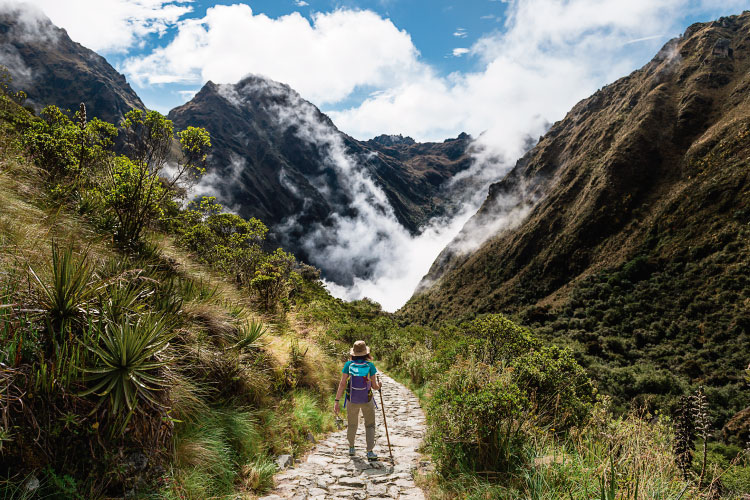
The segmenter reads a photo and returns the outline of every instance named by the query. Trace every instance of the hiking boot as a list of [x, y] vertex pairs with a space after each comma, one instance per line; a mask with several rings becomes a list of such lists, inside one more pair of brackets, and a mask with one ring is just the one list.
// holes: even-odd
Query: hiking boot
[[350, 447], [349, 450], [349, 456], [354, 456], [355, 454], [355, 449], [354, 447]]
[[378, 458], [377, 454], [372, 451], [368, 451], [367, 454], [367, 459], [371, 461], [375, 461], [379, 459]]

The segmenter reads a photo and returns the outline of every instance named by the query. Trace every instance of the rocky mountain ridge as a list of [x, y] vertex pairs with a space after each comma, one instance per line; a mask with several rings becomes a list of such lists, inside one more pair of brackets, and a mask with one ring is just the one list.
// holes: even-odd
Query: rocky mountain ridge
[[[368, 141], [359, 141], [340, 132], [328, 117], [286, 85], [258, 76], [249, 76], [235, 85], [219, 85], [209, 82], [187, 103], [172, 110], [169, 115], [178, 130], [190, 126], [203, 126], [211, 133], [213, 146], [206, 175], [192, 194], [217, 196], [222, 204], [245, 217], [258, 217], [271, 228], [271, 240], [309, 261], [315, 248], [303, 242], [314, 230], [325, 238], [325, 228], [337, 219], [356, 217], [358, 211], [373, 209], [392, 218], [414, 235], [433, 217], [452, 213], [458, 204], [446, 187], [448, 179], [472, 165], [469, 150], [472, 139], [467, 134], [439, 143], [418, 144], [411, 138], [398, 135], [383, 135]], [[31, 7], [6, 5], [0, 13], [0, 63], [8, 67], [17, 88], [28, 93], [27, 103], [38, 111], [47, 104], [56, 104], [64, 110], [77, 111], [80, 102], [86, 103], [88, 114], [116, 124], [130, 108], [146, 109], [126, 80], [104, 58], [71, 40], [65, 31], [56, 27], [41, 12]], [[337, 276], [332, 270], [327, 277], [345, 282], [354, 278], [350, 271]], [[366, 264], [358, 273], [364, 278], [368, 272]]]
[[102, 56], [71, 40], [66, 31], [57, 27], [42, 13], [29, 6], [6, 4], [0, 7], [0, 64], [7, 67], [13, 79], [13, 87], [25, 91], [28, 97], [26, 103], [38, 111], [47, 104], [54, 104], [65, 110], [77, 110], [81, 102], [86, 103], [89, 118], [96, 117], [109, 122], [118, 123], [124, 114], [132, 108], [146, 109], [143, 103], [127, 82], [124, 76], [116, 71]]
[[621, 412], [633, 408], [675, 408], [677, 396], [704, 386], [717, 426], [735, 421], [750, 401], [744, 376], [750, 342], [750, 11], [739, 15], [690, 26], [682, 37], [669, 41], [650, 63], [581, 101], [538, 142], [503, 180], [492, 185], [484, 205], [434, 263], [420, 289], [399, 313], [403, 321], [435, 324], [495, 312], [511, 315], [553, 343], [570, 348]]
[[378, 206], [378, 210], [391, 211], [401, 225], [414, 234], [432, 217], [448, 213], [453, 209], [451, 195], [443, 189], [449, 178], [472, 165], [468, 150], [472, 140], [467, 134], [439, 143], [417, 143], [409, 138], [382, 136], [366, 142], [359, 141], [339, 131], [328, 117], [288, 86], [262, 77], [252, 75], [233, 85], [207, 83], [192, 100], [168, 113], [178, 129], [191, 125], [204, 127], [210, 132], [214, 146], [209, 161], [209, 174], [195, 194], [214, 194], [235, 211], [246, 217], [254, 216], [269, 224], [275, 239], [306, 260], [308, 251], [300, 242], [317, 223], [324, 227], [332, 218], [354, 216], [359, 209], [355, 200], [363, 197]]

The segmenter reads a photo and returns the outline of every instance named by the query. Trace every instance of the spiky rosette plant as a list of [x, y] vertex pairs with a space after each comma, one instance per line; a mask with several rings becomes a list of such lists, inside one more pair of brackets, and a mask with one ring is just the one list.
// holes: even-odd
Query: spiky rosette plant
[[166, 349], [171, 338], [170, 326], [165, 319], [152, 316], [144, 316], [132, 322], [124, 322], [120, 324], [107, 323], [97, 343], [87, 346], [95, 358], [94, 367], [84, 369], [86, 381], [93, 385], [80, 395], [96, 394], [101, 397], [99, 405], [108, 400], [111, 413], [115, 420], [122, 422], [122, 431], [138, 408], [139, 401], [149, 403], [158, 409], [162, 407], [157, 395], [158, 391], [162, 390], [167, 382], [158, 372], [167, 362], [158, 356]]
[[52, 242], [52, 260], [51, 279], [47, 281], [40, 278], [33, 268], [28, 268], [41, 289], [40, 305], [49, 315], [51, 330], [51, 341], [56, 342], [61, 341], [62, 332], [70, 323], [82, 323], [89, 304], [96, 295], [99, 284], [95, 269], [89, 262], [88, 252], [79, 257], [74, 256], [72, 246], [61, 250], [57, 242]]

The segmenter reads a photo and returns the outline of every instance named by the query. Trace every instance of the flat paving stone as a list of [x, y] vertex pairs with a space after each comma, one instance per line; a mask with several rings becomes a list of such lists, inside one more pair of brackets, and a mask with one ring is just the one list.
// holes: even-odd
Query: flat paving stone
[[287, 469], [275, 477], [276, 489], [263, 499], [272, 500], [305, 498], [309, 500], [328, 498], [368, 499], [381, 498], [424, 500], [424, 493], [414, 484], [413, 473], [424, 460], [418, 451], [423, 439], [426, 427], [424, 414], [415, 395], [405, 387], [382, 373], [383, 383], [383, 399], [388, 421], [388, 428], [395, 464], [390, 463], [379, 394], [375, 390], [375, 396], [378, 407], [376, 411], [376, 445], [374, 449], [381, 461], [367, 462], [364, 449], [364, 424], [360, 416], [357, 440], [357, 454], [353, 457], [349, 456], [345, 428], [331, 434], [315, 446], [308, 456], [295, 467]]

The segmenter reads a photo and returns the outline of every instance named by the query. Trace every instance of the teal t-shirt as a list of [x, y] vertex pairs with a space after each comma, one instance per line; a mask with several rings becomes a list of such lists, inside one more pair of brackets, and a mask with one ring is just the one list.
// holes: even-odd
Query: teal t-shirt
[[[374, 363], [368, 361], [367, 363], [369, 366], [369, 375], [374, 376], [377, 372], [377, 370], [374, 364]], [[342, 370], [343, 375], [344, 374], [349, 374], [349, 367], [352, 362], [351, 360], [346, 362]]]

